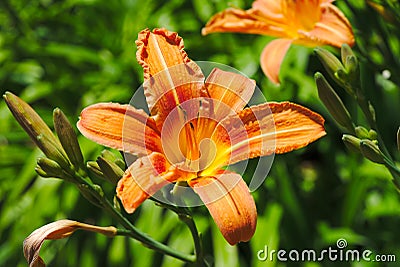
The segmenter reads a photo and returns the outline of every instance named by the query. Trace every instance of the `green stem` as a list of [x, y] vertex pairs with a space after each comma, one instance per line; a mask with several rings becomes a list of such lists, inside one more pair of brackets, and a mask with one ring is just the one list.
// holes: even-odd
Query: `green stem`
[[196, 261], [196, 255], [188, 255], [171, 248], [168, 246], [153, 239], [147, 235], [143, 233], [134, 226], [132, 225], [130, 221], [121, 214], [94, 186], [94, 184], [86, 177], [80, 175], [79, 173], [75, 172], [75, 177], [78, 183], [84, 184], [90, 188], [92, 194], [110, 214], [118, 220], [127, 230], [119, 230], [119, 234], [131, 237], [139, 241], [147, 247], [159, 252], [181, 260], [187, 262], [192, 263]]
[[393, 182], [399, 192], [400, 192], [400, 170], [391, 160], [384, 156], [385, 164], [384, 164], [391, 174], [393, 178]]
[[372, 113], [369, 102], [365, 97], [362, 91], [360, 86], [356, 86], [355, 90], [356, 92], [356, 100], [362, 111], [367, 120], [367, 121], [371, 128], [372, 129], [376, 131], [378, 136], [378, 144], [381, 150], [386, 157], [392, 161], [394, 161], [393, 160], [379, 132], [378, 126], [376, 120], [376, 115]]
[[381, 151], [385, 158], [385, 165], [391, 174], [393, 178], [396, 187], [400, 192], [400, 170], [396, 166], [384, 142], [377, 126], [375, 114], [373, 114], [369, 106], [369, 102], [361, 91], [360, 87], [356, 87], [356, 98], [357, 102], [364, 114], [371, 128], [377, 132], [378, 140], [378, 144]]
[[[160, 206], [168, 209], [176, 213], [177, 214], [179, 219], [187, 225], [191, 233], [193, 239], [196, 261], [195, 261], [197, 266], [204, 266], [205, 263], [203, 249], [201, 241], [201, 236], [197, 229], [196, 225], [190, 212], [187, 208], [183, 207], [180, 207], [172, 205], [162, 202], [157, 199], [153, 198], [150, 198]], [[182, 200], [178, 197], [178, 200], [176, 197], [175, 200], [177, 201], [182, 205], [180, 206], [185, 206]]]
[[365, 97], [360, 88], [356, 88], [356, 100], [362, 111], [367, 120], [367, 121], [372, 129], [377, 130], [377, 126], [376, 122], [375, 115], [371, 113], [371, 111], [369, 107], [369, 104]]
[[168, 255], [186, 262], [192, 263], [195, 262], [195, 256], [193, 255], [187, 255], [177, 251], [165, 245], [146, 236], [145, 237], [146, 240], [140, 240], [137, 238], [137, 234], [130, 230], [124, 229], [118, 229], [117, 231], [117, 235], [126, 236], [136, 239], [143, 243], [143, 245], [149, 248], [164, 254]]
[[201, 236], [198, 232], [197, 228], [193, 219], [191, 215], [185, 214], [179, 214], [179, 219], [185, 223], [188, 227], [189, 228], [193, 238], [196, 260], [196, 264], [199, 266], [204, 266], [204, 257], [202, 245], [201, 240]]

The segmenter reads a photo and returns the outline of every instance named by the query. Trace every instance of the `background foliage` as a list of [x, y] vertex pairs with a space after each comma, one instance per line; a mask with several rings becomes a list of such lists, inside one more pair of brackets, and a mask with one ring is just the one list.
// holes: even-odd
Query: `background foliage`
[[[193, 60], [214, 61], [232, 66], [256, 80], [268, 100], [273, 101], [289, 100], [307, 106], [324, 115], [326, 119], [327, 136], [304, 149], [285, 155], [276, 156], [273, 166], [263, 186], [254, 193], [259, 214], [257, 231], [251, 242], [232, 247], [224, 240], [204, 207], [195, 209], [196, 222], [203, 235], [205, 250], [218, 266], [385, 266], [381, 263], [293, 263], [261, 262], [257, 260], [257, 251], [268, 245], [269, 249], [296, 249], [311, 248], [321, 250], [329, 246], [336, 247], [336, 239], [345, 238], [350, 248], [367, 249], [380, 254], [395, 254], [400, 262], [400, 198], [390, 181], [390, 175], [386, 169], [346, 150], [341, 141], [341, 132], [319, 100], [313, 78], [314, 72], [324, 70], [309, 48], [293, 46], [285, 58], [281, 72], [281, 87], [273, 86], [262, 73], [259, 63], [259, 56], [269, 37], [238, 34], [213, 34], [202, 38], [200, 31], [210, 17], [230, 5], [249, 9], [252, 1], [240, 0], [187, 1], [183, 0], [159, 1], [120, 0], [116, 1], [92, 0], [1, 0], [0, 8], [0, 90], [13, 92], [32, 105], [48, 124], [52, 126], [52, 110], [59, 106], [74, 124], [77, 120], [80, 112], [87, 105], [102, 101], [127, 102], [143, 80], [142, 71], [135, 58], [136, 48], [134, 42], [139, 31], [145, 28], [163, 27], [179, 33], [185, 40], [186, 51]], [[56, 219], [67, 218], [104, 226], [113, 224], [113, 220], [85, 200], [73, 186], [56, 179], [45, 179], [37, 176], [34, 169], [39, 152], [16, 122], [2, 100], [0, 109], [0, 266], [27, 266], [22, 253], [22, 240], [35, 229]], [[399, 110], [400, 96], [400, 45], [398, 20], [379, 14], [363, 1], [336, 1], [354, 27], [357, 44], [355, 50], [360, 57], [364, 86], [375, 108], [382, 133], [391, 153], [400, 159], [396, 146], [396, 132], [400, 123]], [[78, 232], [67, 240], [52, 241], [45, 244], [41, 254], [50, 266], [183, 266], [180, 261], [155, 253], [132, 240], [122, 237], [111, 239], [91, 233]], [[156, 239], [180, 250], [190, 252], [193, 246], [188, 230], [172, 212], [165, 212], [149, 200], [131, 218], [136, 226]], [[79, 140], [87, 160], [94, 160], [103, 148], [80, 136]], [[359, 114], [343, 91], [338, 91], [353, 114]], [[389, 79], [381, 74], [384, 69], [392, 73]], [[108, 187], [107, 193], [112, 200], [114, 188]], [[360, 118], [359, 124], [366, 123]]]

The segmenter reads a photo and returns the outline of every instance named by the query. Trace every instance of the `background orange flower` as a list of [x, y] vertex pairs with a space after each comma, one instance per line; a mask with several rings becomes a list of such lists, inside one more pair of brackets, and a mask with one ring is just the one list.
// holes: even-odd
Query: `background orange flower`
[[340, 47], [344, 42], [352, 46], [354, 43], [354, 38], [351, 26], [348, 20], [340, 10], [332, 4], [333, 0], [303, 0], [299, 1], [283, 0], [255, 0], [251, 9], [245, 11], [240, 9], [233, 8], [229, 8], [213, 16], [202, 30], [203, 35], [216, 32], [236, 32], [254, 34], [270, 35], [278, 38], [267, 45], [262, 52], [260, 61], [262, 69], [266, 76], [273, 82], [279, 84], [279, 72], [282, 61], [291, 44], [298, 44], [313, 47], [325, 44]]

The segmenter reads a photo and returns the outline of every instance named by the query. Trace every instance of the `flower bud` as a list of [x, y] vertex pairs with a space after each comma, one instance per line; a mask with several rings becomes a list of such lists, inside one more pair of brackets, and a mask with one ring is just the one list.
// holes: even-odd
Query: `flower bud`
[[102, 157], [109, 160], [110, 161], [114, 162], [117, 158], [115, 154], [110, 151], [106, 149], [104, 149], [101, 153], [101, 157]]
[[100, 196], [104, 197], [104, 192], [101, 186], [96, 184], [95, 185], [94, 183], [93, 188]]
[[346, 147], [351, 151], [358, 153], [360, 153], [360, 143], [362, 141], [358, 138], [352, 135], [344, 134], [342, 137], [342, 139]]
[[400, 152], [400, 126], [397, 132], [397, 143], [398, 149]]
[[53, 112], [54, 127], [57, 133], [59, 139], [69, 159], [74, 166], [79, 169], [79, 168], [84, 169], [84, 161], [83, 157], [77, 138], [76, 134], [73, 128], [67, 118], [64, 114], [60, 109], [56, 108]]
[[343, 88], [344, 88], [347, 93], [354, 98], [356, 97], [356, 93], [353, 88], [350, 80], [346, 71], [346, 70], [339, 69], [338, 71], [334, 73], [334, 80]]
[[361, 126], [357, 126], [356, 128], [355, 126], [355, 132], [357, 137], [361, 139], [369, 139], [369, 131], [365, 128]]
[[341, 47], [341, 59], [346, 69], [348, 68], [347, 62], [347, 58], [350, 57], [355, 57], [355, 55], [351, 48], [348, 44], [343, 44]]
[[315, 54], [316, 54], [323, 65], [325, 69], [329, 74], [332, 77], [334, 77], [334, 73], [336, 73], [339, 69], [344, 70], [344, 67], [337, 57], [327, 50], [326, 50], [322, 48], [318, 47], [314, 49]]
[[127, 169], [126, 168], [125, 162], [121, 159], [118, 158], [113, 162], [123, 170]]
[[105, 179], [112, 183], [114, 185], [116, 185], [122, 176], [123, 176], [124, 172], [120, 167], [113, 162], [103, 157], [98, 157], [97, 161], [96, 161], [102, 172]]
[[354, 132], [354, 126], [349, 113], [345, 106], [340, 98], [333, 89], [322, 74], [317, 72], [315, 75], [315, 79], [318, 91], [319, 97], [338, 124], [342, 126], [352, 133]]
[[360, 145], [360, 150], [361, 152], [364, 156], [365, 157], [371, 161], [379, 164], [383, 164], [385, 163], [384, 158], [378, 146], [373, 141], [369, 140], [361, 140]]
[[38, 158], [37, 161], [37, 165], [36, 169], [35, 169], [38, 174], [43, 177], [51, 177], [62, 178], [64, 177], [63, 170], [60, 165], [56, 162], [50, 159], [46, 158]]
[[40, 168], [42, 167], [36, 166], [35, 168], [35, 172], [40, 176], [46, 178], [55, 177], [53, 176], [48, 174], [42, 169]]
[[[124, 171], [126, 168], [125, 161], [120, 158], [118, 158], [115, 154], [110, 151], [106, 149], [101, 152], [101, 157], [116, 164], [120, 169]], [[133, 160], [132, 161], [133, 163]]]
[[375, 109], [372, 104], [368, 101], [368, 107], [373, 120], [376, 121], [376, 116]]
[[341, 76], [343, 80], [346, 84], [351, 85], [356, 88], [360, 87], [359, 86], [360, 73], [358, 60], [356, 56], [348, 44], [343, 44], [341, 48], [341, 58], [346, 70], [345, 69], [346, 77], [342, 76]]
[[347, 56], [344, 63], [347, 71], [347, 73], [350, 79], [353, 80], [357, 81], [359, 78], [359, 65], [357, 57], [350, 55], [351, 56]]
[[98, 178], [105, 180], [104, 175], [99, 166], [97, 162], [95, 161], [88, 161], [86, 164], [87, 169], [94, 175]]
[[10, 92], [6, 92], [3, 97], [10, 110], [17, 121], [27, 133], [32, 140], [47, 157], [59, 163], [63, 167], [69, 167], [69, 162], [65, 153], [59, 141], [50, 129], [42, 119], [28, 104], [18, 97]]
[[120, 212], [121, 212], [121, 206], [117, 196], [115, 195], [113, 199], [113, 204], [114, 208]]
[[96, 206], [102, 208], [102, 204], [101, 203], [93, 194], [93, 192], [91, 188], [85, 184], [78, 184], [77, 188], [78, 188], [81, 194], [90, 202]]
[[378, 135], [376, 131], [372, 129], [368, 131], [369, 139], [372, 140], [376, 140], [378, 137]]
[[340, 69], [334, 73], [334, 78], [339, 84], [344, 86], [345, 84], [346, 86], [347, 75], [346, 71], [342, 69]]
[[38, 142], [42, 144], [42, 148], [41, 149], [42, 151], [48, 158], [53, 160], [57, 162], [61, 167], [67, 171], [71, 170], [70, 169], [70, 163], [65, 153], [65, 152], [61, 146], [61, 144], [57, 145], [55, 145], [50, 139], [49, 140], [47, 135], [39, 134], [36, 139], [38, 140]]

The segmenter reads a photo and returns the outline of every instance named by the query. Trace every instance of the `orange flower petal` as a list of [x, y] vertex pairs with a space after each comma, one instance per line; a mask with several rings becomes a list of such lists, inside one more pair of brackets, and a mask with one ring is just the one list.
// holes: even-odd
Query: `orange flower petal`
[[[216, 128], [215, 136], [220, 142], [224, 142], [227, 149], [225, 153], [231, 153], [230, 161], [224, 164], [232, 164], [250, 158], [269, 155], [273, 153], [286, 153], [303, 147], [325, 135], [324, 125], [324, 119], [318, 114], [306, 108], [296, 104], [288, 102], [280, 103], [267, 103], [245, 109], [237, 114], [237, 116], [230, 116]], [[228, 132], [223, 137], [223, 131]], [[242, 126], [238, 126], [241, 122]]]
[[279, 75], [280, 67], [284, 57], [292, 42], [292, 40], [288, 39], [277, 39], [270, 42], [263, 50], [261, 56], [261, 67], [266, 76], [275, 84], [279, 84]]
[[282, 0], [255, 0], [252, 5], [253, 9], [260, 11], [263, 15], [264, 16], [271, 19], [272, 20], [279, 20], [280, 22], [284, 22], [283, 20], [285, 19], [283, 13], [284, 13]]
[[[275, 128], [275, 134], [276, 142], [275, 153], [281, 154], [289, 152], [293, 150], [301, 148], [320, 138], [326, 134], [324, 127], [324, 120], [322, 116], [300, 105], [288, 102], [284, 102], [280, 103], [267, 103], [272, 112]], [[258, 108], [262, 110], [262, 107]], [[261, 123], [262, 126], [265, 123]]]
[[30, 267], [44, 267], [45, 265], [44, 261], [39, 255], [40, 250], [43, 243], [46, 239], [51, 240], [65, 238], [73, 234], [76, 230], [81, 229], [94, 232], [100, 233], [108, 236], [112, 236], [116, 235], [117, 231], [116, 227], [111, 226], [107, 227], [101, 227], [78, 222], [70, 220], [58, 220], [58, 221], [50, 223], [41, 227], [37, 229], [33, 232], [25, 239], [23, 244], [24, 256], [28, 262]]
[[152, 32], [147, 29], [139, 33], [138, 40], [136, 41], [137, 47], [137, 60], [144, 70], [144, 91], [151, 113], [154, 117], [159, 129], [170, 111], [184, 101], [199, 97], [204, 80], [204, 76], [199, 66], [194, 62], [190, 60], [184, 50], [184, 46], [182, 38], [175, 32], [170, 32], [164, 29], [156, 29]]
[[348, 45], [353, 46], [355, 42], [354, 37], [352, 30], [351, 25], [347, 19], [341, 11], [335, 6], [331, 4], [322, 4], [321, 7], [321, 16], [320, 21], [316, 23], [313, 30], [307, 32], [303, 31], [299, 31], [300, 39], [294, 42], [297, 43], [304, 44], [314, 46], [322, 44], [327, 44], [338, 47], [345, 43], [350, 44]]
[[213, 99], [218, 101], [213, 101], [214, 110], [215, 114], [221, 115], [221, 113], [225, 113], [223, 108], [218, 108], [220, 107], [219, 102], [221, 102], [231, 109], [232, 111], [237, 112], [243, 109], [246, 105], [252, 96], [254, 92], [255, 86], [255, 81], [248, 78], [242, 75], [230, 72], [228, 72], [215, 68], [206, 79], [205, 86], [209, 96]]
[[164, 186], [178, 178], [173, 172], [168, 172], [169, 165], [163, 154], [154, 152], [149, 155], [138, 159], [128, 168], [123, 176], [118, 183], [116, 190], [117, 196], [121, 201], [123, 206], [128, 213], [133, 213], [140, 204]]
[[261, 14], [260, 15], [261, 11], [251, 9], [246, 11], [239, 9], [229, 8], [216, 14], [208, 21], [206, 25], [202, 30], [202, 34], [205, 35], [212, 33], [219, 32], [236, 32], [252, 34], [256, 34], [269, 35], [277, 37], [281, 37], [286, 35], [284, 29], [281, 27], [282, 25]]
[[[265, 113], [265, 109], [269, 109], [272, 113], [274, 128], [272, 131], [272, 135], [275, 139], [275, 148], [274, 152], [279, 154], [289, 152], [293, 150], [301, 148], [318, 139], [326, 134], [324, 127], [324, 119], [318, 114], [300, 105], [288, 102], [276, 103], [272, 103], [268, 103], [257, 106], [251, 108], [251, 113], [250, 118], [256, 117], [261, 118], [260, 114]], [[268, 129], [271, 125], [271, 118], [270, 116], [264, 117], [257, 123], [252, 124], [247, 130], [250, 139], [256, 137], [250, 144], [252, 155], [253, 157], [260, 152], [259, 156], [263, 156], [265, 152], [269, 153], [268, 148], [267, 150], [263, 149], [263, 142], [269, 143], [269, 133]], [[248, 111], [244, 110], [240, 115], [245, 122], [244, 116], [249, 116]], [[245, 125], [250, 125], [248, 121]], [[257, 151], [253, 151], [255, 147]]]
[[189, 181], [189, 184], [200, 197], [207, 207], [210, 213], [225, 239], [232, 245], [242, 241], [246, 242], [250, 240], [255, 231], [257, 218], [257, 213], [255, 204], [253, 199], [246, 184], [239, 174], [226, 172], [214, 177], [203, 177]]
[[156, 127], [154, 120], [147, 115], [143, 110], [138, 110], [131, 106], [127, 105], [122, 105], [114, 103], [99, 103], [87, 107], [81, 112], [80, 119], [77, 126], [81, 133], [88, 138], [100, 144], [127, 152], [142, 155], [150, 153], [152, 151], [162, 151], [161, 146], [160, 136]]

